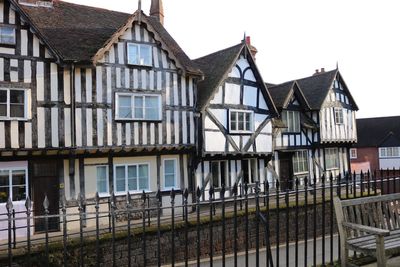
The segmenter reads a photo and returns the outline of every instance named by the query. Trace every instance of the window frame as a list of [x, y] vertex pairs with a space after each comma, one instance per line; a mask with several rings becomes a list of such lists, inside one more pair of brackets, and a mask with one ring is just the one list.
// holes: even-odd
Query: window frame
[[[285, 133], [300, 133], [301, 131], [300, 112], [296, 110], [284, 110], [282, 114], [282, 118], [287, 127], [284, 130]], [[291, 117], [295, 118], [296, 116], [298, 123], [297, 125], [295, 120], [291, 121], [290, 122], [290, 118], [289, 114], [291, 113], [294, 115]]]
[[[358, 157], [357, 148], [351, 148], [350, 151], [350, 159], [357, 159]], [[353, 154], [354, 152], [354, 156]]]
[[[114, 166], [113, 183], [115, 195], [124, 195], [128, 192], [132, 194], [137, 194], [143, 192], [143, 191], [147, 192], [151, 192], [150, 187], [150, 163], [148, 162], [140, 162], [142, 163], [116, 164]], [[148, 167], [147, 188], [145, 189], [139, 189], [139, 176], [138, 174], [137, 177], [137, 190], [129, 190], [128, 183], [128, 167], [131, 167], [136, 166], [137, 168], [137, 175], [140, 168], [138, 167], [142, 165], [144, 165]], [[116, 175], [117, 175], [116, 171], [117, 167], [124, 167], [125, 169], [125, 178], [124, 176], [125, 183], [125, 187], [124, 191], [117, 191], [117, 182]]]
[[[212, 182], [211, 180], [211, 185], [215, 188], [221, 188], [224, 183], [225, 187], [227, 186], [228, 178], [228, 161], [222, 160], [218, 160], [216, 161], [211, 161], [210, 164], [210, 171]], [[214, 181], [215, 176], [214, 178], [212, 171], [212, 164], [218, 164], [218, 186], [215, 186]], [[221, 169], [222, 162], [224, 165], [224, 169], [225, 177], [222, 177], [222, 171], [221, 173], [222, 167]]]
[[[240, 134], [250, 134], [254, 133], [254, 111], [250, 110], [245, 110], [229, 109], [229, 114], [228, 112], [229, 117], [228, 122], [229, 120], [229, 133]], [[243, 113], [244, 115], [244, 122], [243, 120], [244, 125], [243, 129], [245, 129], [246, 123], [247, 122], [245, 114], [250, 114], [250, 129], [248, 130], [238, 130], [239, 128], [239, 122], [238, 117], [239, 113]], [[232, 113], [236, 113], [236, 130], [232, 129]]]
[[[28, 91], [27, 89], [17, 88], [8, 88], [0, 87], [0, 91], [6, 91], [7, 93], [7, 99], [5, 103], [6, 105], [6, 116], [1, 116], [0, 114], [0, 120], [18, 120], [23, 121], [28, 120]], [[24, 116], [22, 117], [11, 117], [11, 99], [10, 94], [11, 96], [11, 91], [20, 91], [24, 92], [24, 105], [23, 103], [24, 111]]]
[[[295, 151], [295, 152], [292, 158], [293, 172], [294, 175], [298, 175], [305, 174], [309, 172], [309, 171], [308, 150], [298, 150], [300, 151]], [[304, 157], [306, 159], [301, 161], [299, 160]], [[304, 168], [300, 169], [300, 165], [302, 165], [301, 167], [306, 167]], [[301, 158], [299, 157], [299, 156], [301, 152]], [[304, 164], [305, 162], [305, 166]]]
[[[343, 125], [344, 123], [344, 112], [343, 108], [334, 108], [335, 124], [339, 125]], [[339, 117], [338, 114], [341, 114]]]
[[[166, 191], [174, 189], [178, 189], [178, 168], [177, 159], [175, 158], [165, 158], [164, 157], [162, 166], [163, 170], [163, 190], [167, 190]], [[165, 162], [167, 161], [173, 161], [174, 163], [174, 169], [175, 173], [174, 174], [174, 186], [170, 187], [167, 187], [166, 184], [166, 172], [165, 168], [166, 166]]]
[[[255, 184], [258, 180], [259, 182], [259, 176], [258, 159], [256, 158], [247, 158], [242, 160], [242, 166], [244, 162], [247, 162], [248, 174], [248, 184]], [[243, 172], [243, 183], [245, 183], [245, 175]], [[253, 171], [253, 167], [255, 167], [254, 169], [254, 173]], [[242, 169], [243, 171], [243, 166], [242, 167], [241, 165]]]
[[[127, 63], [128, 65], [145, 66], [152, 67], [153, 65], [153, 55], [152, 50], [153, 52], [153, 46], [149, 44], [137, 43], [127, 43], [127, 51], [126, 49], [127, 55]], [[142, 53], [140, 48], [145, 46], [149, 48], [149, 55], [148, 55], [150, 58], [150, 64], [141, 64], [140, 62], [134, 63], [136, 62], [131, 62], [129, 55], [130, 47], [136, 46], [137, 47], [138, 55], [138, 59], [140, 60]]]
[[[326, 170], [335, 170], [340, 168], [339, 153], [339, 152], [337, 148], [325, 148], [325, 162]], [[331, 166], [328, 166], [328, 160], [332, 160], [327, 158], [330, 157], [332, 157], [335, 156], [335, 164]], [[332, 151], [334, 152], [332, 155]]]
[[[379, 158], [399, 158], [400, 156], [400, 147], [380, 147], [379, 150]], [[398, 150], [397, 151], [397, 153], [393, 153], [395, 152], [394, 149]], [[390, 148], [391, 153], [388, 153], [389, 151]], [[383, 152], [384, 150], [384, 154]]]
[[[162, 98], [160, 94], [148, 94], [134, 93], [116, 92], [115, 95], [115, 120], [126, 121], [162, 121]], [[146, 116], [146, 106], [145, 102], [146, 97], [157, 97], [158, 99], [158, 118], [156, 119], [147, 119]], [[130, 105], [132, 117], [130, 118], [122, 118], [119, 116], [120, 100], [119, 101], [120, 96], [127, 96], [131, 97], [131, 107]], [[135, 97], [142, 97], [144, 98], [142, 110], [143, 114], [143, 118], [135, 118]]]
[[[25, 196], [27, 197], [29, 193], [29, 187], [28, 168], [26, 167], [0, 167], [0, 171], [7, 171], [10, 173], [8, 174], [9, 178], [8, 185], [9, 195], [7, 199], [9, 198], [13, 199], [13, 194], [12, 187], [13, 189], [12, 177], [13, 179], [12, 175], [13, 171], [24, 171], [25, 173]], [[14, 203], [23, 203], [27, 200], [25, 199], [21, 200], [15, 201], [11, 201]], [[0, 202], [0, 204], [4, 204], [8, 201], [4, 202]]]
[[[97, 165], [96, 168], [96, 190], [100, 197], [106, 197], [110, 196], [109, 175], [109, 170], [108, 165]], [[106, 191], [108, 192], [100, 192], [98, 186], [98, 168], [105, 168], [106, 170]]]
[[[0, 45], [13, 46], [17, 45], [16, 44], [16, 31], [15, 27], [7, 25], [1, 25], [0, 28]], [[12, 33], [13, 41], [11, 42], [3, 42], [3, 35], [2, 30], [7, 28], [12, 30], [13, 34]]]

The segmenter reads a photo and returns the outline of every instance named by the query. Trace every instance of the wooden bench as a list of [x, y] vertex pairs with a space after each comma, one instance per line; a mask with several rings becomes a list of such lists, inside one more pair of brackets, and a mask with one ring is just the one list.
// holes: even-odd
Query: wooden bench
[[340, 238], [341, 260], [341, 266], [349, 266], [348, 262], [349, 250], [359, 252], [376, 257], [378, 266], [386, 266], [386, 257], [400, 253], [400, 194], [391, 194], [389, 195], [376, 196], [345, 200], [341, 200], [335, 196], [334, 203]]

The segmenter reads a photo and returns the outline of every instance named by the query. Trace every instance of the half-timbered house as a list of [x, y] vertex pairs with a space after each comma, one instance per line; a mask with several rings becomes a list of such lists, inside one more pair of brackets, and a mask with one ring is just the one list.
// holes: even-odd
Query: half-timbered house
[[[3, 205], [9, 196], [15, 202], [14, 207], [22, 206], [26, 196], [31, 195], [36, 213], [43, 210], [42, 203], [46, 193], [50, 201], [50, 213], [58, 214], [60, 196], [73, 201], [81, 194], [88, 198], [94, 197], [96, 191], [106, 198], [112, 190], [117, 195], [124, 195], [128, 191], [132, 193], [163, 191], [190, 187], [191, 162], [196, 148], [196, 83], [203, 74], [192, 62], [163, 27], [163, 13], [161, 1], [152, 1], [150, 17], [139, 10], [132, 14], [123, 13], [59, 1], [1, 0], [0, 6], [0, 201]], [[40, 223], [36, 223], [36, 231], [40, 230]], [[51, 227], [57, 229], [59, 224], [55, 223]]]
[[253, 184], [257, 181], [263, 182], [267, 175], [265, 169], [272, 156], [272, 118], [277, 116], [277, 112], [264, 82], [258, 70], [252, 54], [256, 51], [249, 43], [243, 42], [234, 46], [211, 54], [195, 60], [195, 63], [199, 65], [205, 76], [204, 80], [198, 82], [198, 99], [197, 106], [200, 113], [199, 142], [198, 154], [199, 158], [195, 176], [196, 185], [201, 187], [204, 192], [211, 187], [218, 189], [223, 185], [230, 187], [235, 184]]
[[278, 85], [270, 85], [269, 90], [279, 111], [281, 120], [274, 124], [274, 168], [276, 174], [285, 187], [293, 187], [293, 177], [319, 177], [332, 174], [336, 178], [339, 174], [344, 175], [350, 171], [350, 159], [349, 152], [351, 145], [357, 141], [357, 137], [355, 113], [358, 108], [338, 69], [326, 72], [323, 69], [312, 76]]

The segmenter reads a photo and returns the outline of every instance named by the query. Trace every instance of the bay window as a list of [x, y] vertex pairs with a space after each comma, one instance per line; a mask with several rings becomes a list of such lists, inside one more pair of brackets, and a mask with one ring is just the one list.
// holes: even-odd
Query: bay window
[[138, 94], [120, 93], [116, 93], [116, 119], [121, 120], [151, 120], [149, 121], [161, 120], [161, 95], [148, 95]]
[[149, 190], [149, 164], [131, 164], [129, 165], [117, 165], [115, 168], [115, 174], [114, 185], [116, 193], [126, 193], [127, 191], [132, 192], [140, 192]]
[[128, 43], [127, 46], [128, 64], [146, 66], [151, 66], [152, 64], [152, 47], [151, 45], [139, 44]]
[[230, 115], [230, 132], [238, 132], [236, 133], [246, 132], [250, 133], [253, 132], [253, 112], [251, 111], [241, 111], [231, 110], [229, 111]]
[[27, 109], [26, 90], [20, 89], [10, 89], [0, 88], [0, 119], [26, 119]]

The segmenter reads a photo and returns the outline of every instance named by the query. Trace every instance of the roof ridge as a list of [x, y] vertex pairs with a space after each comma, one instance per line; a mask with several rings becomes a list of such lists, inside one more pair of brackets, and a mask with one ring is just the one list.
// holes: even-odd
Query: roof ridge
[[241, 41], [241, 43], [234, 45], [224, 49], [219, 50], [203, 56], [195, 59], [192, 59], [192, 61], [200, 61], [205, 58], [207, 58], [211, 56], [215, 56], [217, 54], [228, 51], [234, 48], [238, 47], [245, 44], [242, 43]]
[[[124, 12], [101, 7], [93, 6], [82, 4], [75, 3], [73, 2], [69, 2], [61, 0], [52, 0], [56, 3], [60, 3], [77, 6], [81, 6], [86, 8], [90, 8], [99, 10], [112, 12], [116, 13], [125, 14], [132, 14], [136, 12], [137, 11], [135, 11], [131, 13]], [[35, 7], [34, 5], [33, 7]]]

